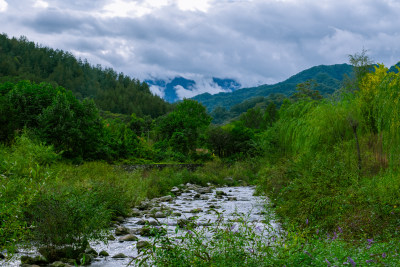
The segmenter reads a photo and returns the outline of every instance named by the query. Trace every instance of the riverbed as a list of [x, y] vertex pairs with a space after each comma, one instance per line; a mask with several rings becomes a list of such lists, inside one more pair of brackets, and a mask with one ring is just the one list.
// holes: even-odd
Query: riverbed
[[[143, 227], [143, 221], [147, 220], [151, 224], [158, 224], [158, 221], [168, 231], [168, 235], [175, 235], [175, 230], [178, 223], [196, 216], [196, 223], [201, 227], [212, 225], [218, 220], [222, 220], [222, 223], [232, 222], [239, 217], [244, 218], [250, 223], [258, 227], [266, 228], [278, 231], [280, 226], [275, 222], [270, 220], [266, 221], [266, 209], [267, 199], [259, 196], [254, 196], [254, 187], [232, 187], [210, 188], [198, 187], [194, 185], [186, 185], [186, 190], [181, 194], [171, 200], [169, 197], [157, 199], [160, 201], [153, 201], [153, 205], [148, 208], [152, 209], [153, 215], [146, 215], [135, 217], [127, 218], [121, 226], [125, 227], [133, 233]], [[132, 241], [118, 242], [118, 236], [115, 236], [116, 240], [111, 241], [107, 244], [97, 243], [91, 245], [97, 251], [105, 250], [111, 255], [107, 257], [96, 258], [91, 266], [124, 266], [139, 255], [136, 246], [139, 241]], [[154, 214], [158, 210], [169, 211], [170, 215], [165, 218], [155, 218], [158, 214]], [[121, 253], [128, 257], [126, 258], [114, 259], [112, 256]], [[148, 241], [152, 238], [142, 236], [138, 236], [140, 241]]]

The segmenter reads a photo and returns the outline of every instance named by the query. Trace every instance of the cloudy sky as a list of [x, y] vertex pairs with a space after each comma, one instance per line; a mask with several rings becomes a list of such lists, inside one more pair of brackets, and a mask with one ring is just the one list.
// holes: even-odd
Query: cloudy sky
[[193, 0], [9, 0], [0, 0], [0, 32], [6, 33], [9, 37], [25, 35], [30, 41], [72, 52], [76, 57], [86, 58], [93, 64], [100, 64], [140, 79], [146, 79], [150, 77], [166, 79], [179, 75], [201, 81], [209, 91], [215, 92], [219, 89], [212, 85], [207, 87], [207, 80], [212, 77], [237, 79], [244, 86], [250, 86], [281, 81], [302, 70], [317, 65], [343, 63], [348, 62], [348, 55], [359, 52], [364, 48], [369, 50], [369, 54], [374, 61], [390, 65], [397, 63], [400, 59], [400, 1], [393, 0]]

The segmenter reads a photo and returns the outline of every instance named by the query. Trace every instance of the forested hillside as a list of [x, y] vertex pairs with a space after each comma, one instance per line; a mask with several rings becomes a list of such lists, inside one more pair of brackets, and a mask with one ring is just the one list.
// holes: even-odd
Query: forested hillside
[[328, 66], [324, 65], [312, 67], [297, 74], [282, 82], [272, 85], [262, 85], [257, 87], [245, 88], [229, 93], [221, 93], [213, 95], [207, 93], [192, 97], [196, 100], [206, 106], [207, 110], [211, 112], [217, 107], [229, 109], [233, 106], [251, 98], [259, 96], [267, 97], [271, 94], [278, 93], [288, 96], [295, 92], [297, 84], [305, 82], [309, 80], [314, 80], [317, 85], [315, 89], [319, 91], [324, 96], [331, 94], [341, 87], [344, 75], [351, 75], [352, 71], [352, 66], [347, 64], [337, 64]]
[[80, 99], [88, 98], [92, 98], [100, 109], [116, 113], [129, 114], [136, 113], [138, 116], [149, 115], [153, 117], [157, 117], [164, 114], [171, 109], [170, 105], [159, 97], [152, 94], [147, 84], [136, 79], [131, 78], [110, 68], [103, 68], [99, 65], [93, 66], [85, 60], [77, 59], [70, 53], [60, 50], [42, 46], [29, 41], [24, 37], [10, 39], [6, 34], [0, 34], [0, 82], [10, 81], [14, 82], [22, 80], [29, 80], [35, 82], [48, 82], [54, 85], [58, 85], [70, 90]]

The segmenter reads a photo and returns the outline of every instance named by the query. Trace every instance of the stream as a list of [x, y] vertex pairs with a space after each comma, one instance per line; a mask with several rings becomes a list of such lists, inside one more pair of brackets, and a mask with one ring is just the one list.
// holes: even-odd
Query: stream
[[[203, 187], [192, 184], [188, 184], [175, 187], [170, 191], [177, 197], [166, 196], [144, 201], [137, 207], [132, 210], [132, 217], [124, 218], [120, 218], [120, 222], [115, 225], [111, 231], [107, 244], [100, 242], [93, 242], [89, 245], [98, 253], [102, 251], [105, 255], [95, 257], [89, 266], [108, 267], [125, 266], [139, 255], [137, 246], [145, 241], [150, 241], [153, 239], [147, 235], [143, 229], [147, 227], [149, 230], [149, 225], [165, 228], [169, 236], [176, 236], [176, 227], [185, 223], [195, 216], [198, 228], [210, 226], [218, 220], [223, 224], [234, 221], [239, 217], [245, 218], [246, 222], [250, 223], [258, 229], [263, 228], [266, 234], [277, 234], [280, 230], [279, 224], [272, 220], [266, 220], [266, 205], [269, 199], [259, 196], [254, 196], [255, 188], [250, 186], [232, 187], [222, 187], [216, 188], [212, 186]], [[38, 254], [33, 251], [27, 251], [18, 255], [33, 255]], [[8, 266], [19, 266], [19, 261], [8, 262]], [[177, 234], [182, 236], [182, 230]], [[64, 266], [73, 266], [71, 265], [61, 265]], [[53, 264], [51, 266], [57, 266]]]
[[[157, 219], [167, 230], [169, 235], [174, 236], [177, 223], [193, 216], [199, 216], [197, 222], [200, 226], [204, 226], [214, 222], [218, 219], [218, 215], [217, 211], [223, 215], [223, 220], [227, 222], [235, 219], [239, 216], [244, 216], [248, 222], [259, 224], [258, 227], [267, 227], [264, 223], [265, 217], [265, 206], [267, 199], [259, 196], [254, 196], [254, 187], [223, 187], [219, 188], [201, 187], [195, 185], [187, 184], [182, 194], [172, 199], [167, 196], [150, 201], [144, 204], [142, 208], [150, 208], [154, 215], [145, 215], [149, 210], [143, 212], [137, 217], [127, 218], [121, 226], [126, 227], [132, 232], [143, 227], [143, 220], [147, 220], [151, 224], [156, 224]], [[117, 235], [115, 241], [110, 241], [107, 245], [100, 243], [91, 245], [97, 251], [105, 250], [111, 255], [108, 257], [96, 258], [91, 266], [124, 266], [131, 261], [130, 257], [138, 257], [138, 251], [136, 247], [137, 241], [131, 241], [119, 242]], [[173, 213], [166, 218], [157, 218], [156, 220], [150, 217], [161, 217], [160, 210], [165, 210]], [[278, 224], [272, 221], [267, 229], [274, 229], [279, 230]], [[129, 258], [116, 259], [111, 257], [119, 253], [122, 253]], [[140, 240], [150, 241], [150, 238], [137, 235]]]

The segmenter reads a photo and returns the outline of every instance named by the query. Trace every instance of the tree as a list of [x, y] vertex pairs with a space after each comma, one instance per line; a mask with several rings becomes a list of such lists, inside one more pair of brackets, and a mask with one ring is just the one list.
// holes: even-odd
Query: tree
[[174, 135], [174, 140], [178, 140], [184, 135], [187, 142], [188, 151], [195, 151], [200, 133], [200, 132], [205, 130], [211, 122], [211, 117], [207, 113], [205, 107], [196, 101], [188, 99], [185, 99], [177, 105], [174, 111], [159, 119], [157, 123], [157, 131], [160, 139], [170, 141]]
[[308, 80], [304, 82], [297, 84], [296, 89], [296, 93], [294, 93], [291, 97], [294, 101], [298, 101], [299, 100], [308, 98], [314, 100], [319, 100], [323, 98], [318, 90], [316, 90], [317, 84], [315, 80]]

